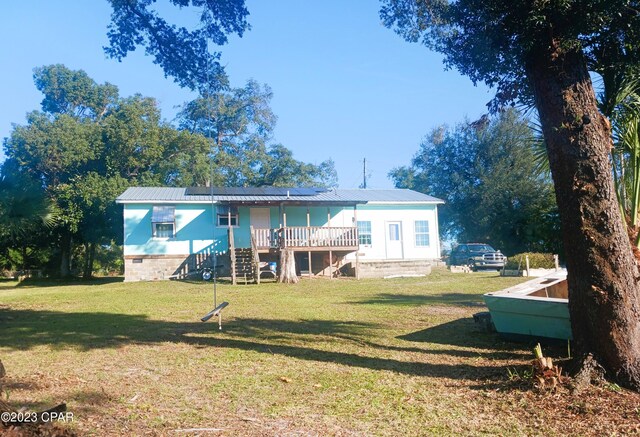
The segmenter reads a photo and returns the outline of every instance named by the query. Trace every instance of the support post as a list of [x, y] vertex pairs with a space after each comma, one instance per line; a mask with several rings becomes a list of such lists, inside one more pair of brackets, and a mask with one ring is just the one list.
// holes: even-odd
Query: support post
[[281, 230], [282, 232], [282, 237], [281, 246], [286, 249], [288, 243], [287, 238], [287, 233], [286, 229], [287, 227], [286, 212], [286, 208], [283, 204], [282, 207], [282, 220], [283, 222]]
[[354, 205], [354, 224], [356, 232], [355, 234], [357, 251], [356, 249], [356, 257], [355, 274], [356, 280], [360, 280], [359, 261], [359, 234], [357, 216], [357, 207], [358, 206]]
[[[311, 241], [310, 220], [310, 211], [308, 205], [307, 207], [307, 212], [306, 210], [307, 216], [307, 244], [310, 248], [311, 246]], [[311, 250], [308, 250], [308, 274], [309, 278], [312, 278], [312, 259]]]
[[233, 229], [230, 227], [228, 227], [228, 234], [229, 248], [231, 268], [232, 284], [236, 286], [236, 256], [235, 251], [234, 238]]
[[256, 284], [260, 284], [260, 263], [258, 250], [257, 245], [255, 230], [253, 226], [250, 226], [250, 230], [251, 254], [254, 273], [254, 281]]
[[331, 246], [332, 248], [331, 229], [331, 211], [330, 207], [327, 207], [327, 216], [328, 214], [327, 222], [328, 226], [329, 242], [329, 273], [330, 279], [333, 279], [332, 262], [332, 253]]

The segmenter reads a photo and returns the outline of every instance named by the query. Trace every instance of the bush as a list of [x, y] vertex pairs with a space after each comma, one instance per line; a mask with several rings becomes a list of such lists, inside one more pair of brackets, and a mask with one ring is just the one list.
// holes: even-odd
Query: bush
[[554, 256], [550, 253], [540, 253], [526, 252], [524, 253], [516, 254], [508, 258], [508, 261], [505, 268], [509, 270], [514, 270], [518, 269], [523, 270], [526, 268], [526, 257], [529, 256], [529, 268], [544, 268], [546, 269], [555, 268]]

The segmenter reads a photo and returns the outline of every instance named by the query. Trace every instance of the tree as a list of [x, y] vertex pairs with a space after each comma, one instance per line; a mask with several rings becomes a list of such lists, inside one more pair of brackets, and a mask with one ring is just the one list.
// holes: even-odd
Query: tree
[[219, 185], [218, 180], [229, 186], [244, 186], [251, 185], [266, 154], [267, 143], [271, 138], [276, 119], [270, 107], [272, 92], [268, 86], [262, 86], [251, 79], [244, 87], [209, 94], [187, 103], [178, 116], [180, 128], [195, 133], [199, 133], [212, 140], [212, 157], [217, 178], [213, 185]]
[[620, 87], [614, 90], [615, 94], [607, 99], [603, 99], [601, 106], [604, 110], [610, 109], [614, 135], [615, 148], [612, 152], [612, 160], [616, 190], [621, 209], [632, 243], [635, 248], [636, 258], [640, 259], [640, 211], [640, 81], [636, 78], [629, 77], [620, 83]]
[[439, 210], [440, 229], [449, 237], [462, 241], [487, 242], [509, 254], [527, 251], [548, 251], [556, 253], [560, 250], [558, 234], [559, 220], [550, 179], [536, 170], [532, 145], [535, 141], [533, 133], [526, 121], [519, 118], [515, 110], [503, 111], [496, 119], [481, 126], [464, 123], [453, 129], [437, 128], [425, 139], [409, 167], [395, 168], [390, 174], [397, 187], [414, 189], [444, 199], [445, 203]]
[[200, 8], [200, 25], [194, 30], [170, 24], [150, 7], [156, 0], [109, 0], [113, 10], [108, 32], [109, 46], [104, 48], [107, 55], [120, 61], [138, 46], [144, 46], [147, 54], [154, 57], [154, 63], [159, 64], [167, 76], [171, 76], [180, 86], [203, 91], [219, 90], [227, 86], [226, 76], [220, 61], [221, 52], [210, 52], [208, 44], [222, 45], [227, 43], [227, 34], [236, 34], [241, 37], [250, 27], [246, 20], [248, 13], [243, 0], [170, 0], [171, 4], [180, 8], [191, 7]]
[[118, 87], [109, 83], [99, 85], [82, 70], [71, 70], [61, 64], [57, 64], [35, 68], [33, 77], [36, 86], [45, 96], [41, 104], [43, 111], [48, 114], [67, 114], [81, 119], [88, 118], [96, 121], [102, 119], [106, 114], [109, 108], [114, 105], [118, 97]]
[[210, 139], [212, 147], [211, 154], [213, 160], [212, 185], [255, 186], [270, 185], [283, 186], [302, 185], [306, 186], [313, 185], [329, 186], [334, 185], [336, 177], [333, 163], [330, 159], [318, 165], [308, 164], [295, 160], [291, 151], [282, 145], [270, 145], [277, 117], [273, 114], [270, 105], [272, 94], [271, 89], [250, 79], [244, 87], [211, 93], [187, 103], [178, 115], [179, 127], [194, 134], [201, 134]]
[[129, 98], [119, 98], [116, 87], [107, 83], [98, 85], [83, 70], [73, 71], [62, 65], [52, 65], [34, 69], [34, 80], [39, 90], [43, 92], [42, 111], [34, 111], [27, 116], [27, 125], [15, 126], [10, 136], [4, 143], [5, 152], [22, 179], [28, 179], [30, 189], [36, 186], [61, 213], [49, 236], [59, 256], [59, 274], [64, 277], [70, 275], [74, 250], [79, 244], [84, 245], [83, 275], [90, 277], [96, 245], [109, 243], [120, 235], [121, 214], [117, 213], [115, 198], [130, 184], [145, 185], [171, 184], [180, 181], [204, 181], [208, 176], [210, 167], [201, 164], [209, 151], [205, 137], [178, 131], [163, 121], [155, 100], [137, 95]]
[[101, 175], [94, 171], [77, 177], [69, 193], [71, 202], [75, 205], [81, 205], [82, 213], [78, 226], [78, 233], [84, 247], [83, 279], [91, 279], [97, 245], [110, 243], [114, 240], [121, 241], [122, 219], [122, 212], [115, 202], [115, 198], [123, 192], [129, 184], [127, 180], [118, 175], [108, 176]]
[[304, 187], [325, 187], [329, 188], [337, 186], [337, 174], [333, 160], [329, 159], [317, 165], [294, 160], [292, 151], [279, 144], [270, 146], [270, 147], [260, 167], [258, 177], [254, 184], [256, 186], [274, 186], [289, 187], [293, 186]]
[[13, 160], [6, 160], [0, 168], [0, 213], [0, 245], [3, 257], [9, 258], [9, 247], [18, 247], [20, 256], [20, 267], [23, 271], [29, 268], [29, 249], [36, 245], [38, 234], [42, 226], [51, 227], [56, 223], [56, 213], [53, 206], [38, 183], [26, 175], [19, 172]]
[[626, 68], [637, 65], [640, 58], [640, 6], [637, 1], [622, 0], [533, 2], [520, 0], [464, 0], [454, 1], [432, 0], [383, 0], [381, 16], [386, 26], [392, 27], [408, 41], [418, 41], [444, 54], [446, 66], [456, 68], [475, 82], [482, 81], [497, 89], [493, 110], [502, 103], [517, 100], [535, 104], [540, 120], [549, 158], [562, 225], [564, 247], [572, 255], [567, 257], [570, 313], [576, 353], [586, 376], [597, 362], [619, 383], [640, 390], [640, 295], [639, 274], [616, 200], [609, 157], [612, 144], [610, 124], [598, 109], [589, 69], [600, 72], [603, 77], [615, 77]]

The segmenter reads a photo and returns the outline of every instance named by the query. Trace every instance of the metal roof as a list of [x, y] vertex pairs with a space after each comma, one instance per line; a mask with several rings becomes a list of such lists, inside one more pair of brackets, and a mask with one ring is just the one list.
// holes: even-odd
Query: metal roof
[[212, 195], [187, 195], [187, 188], [155, 187], [130, 187], [116, 199], [116, 203], [206, 203], [213, 202], [258, 203], [291, 203], [347, 204], [370, 203], [374, 204], [413, 203], [443, 204], [443, 200], [408, 189], [332, 189], [312, 195], [295, 195], [295, 188], [289, 189], [289, 195], [254, 195], [250, 188], [245, 189], [247, 194], [243, 194], [242, 188], [236, 188], [233, 195], [222, 195], [216, 194]]
[[184, 194], [188, 196], [197, 195], [232, 196], [312, 196], [328, 190], [324, 188], [313, 188], [309, 187], [295, 188], [264, 186], [260, 187], [187, 187]]

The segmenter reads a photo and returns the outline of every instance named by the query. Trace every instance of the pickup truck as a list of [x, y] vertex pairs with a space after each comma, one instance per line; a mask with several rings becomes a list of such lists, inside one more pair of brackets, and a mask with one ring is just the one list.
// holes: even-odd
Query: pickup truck
[[465, 243], [457, 245], [452, 251], [449, 260], [449, 265], [458, 265], [469, 266], [472, 270], [487, 269], [493, 269], [502, 270], [508, 258], [499, 251], [487, 244], [481, 243]]

